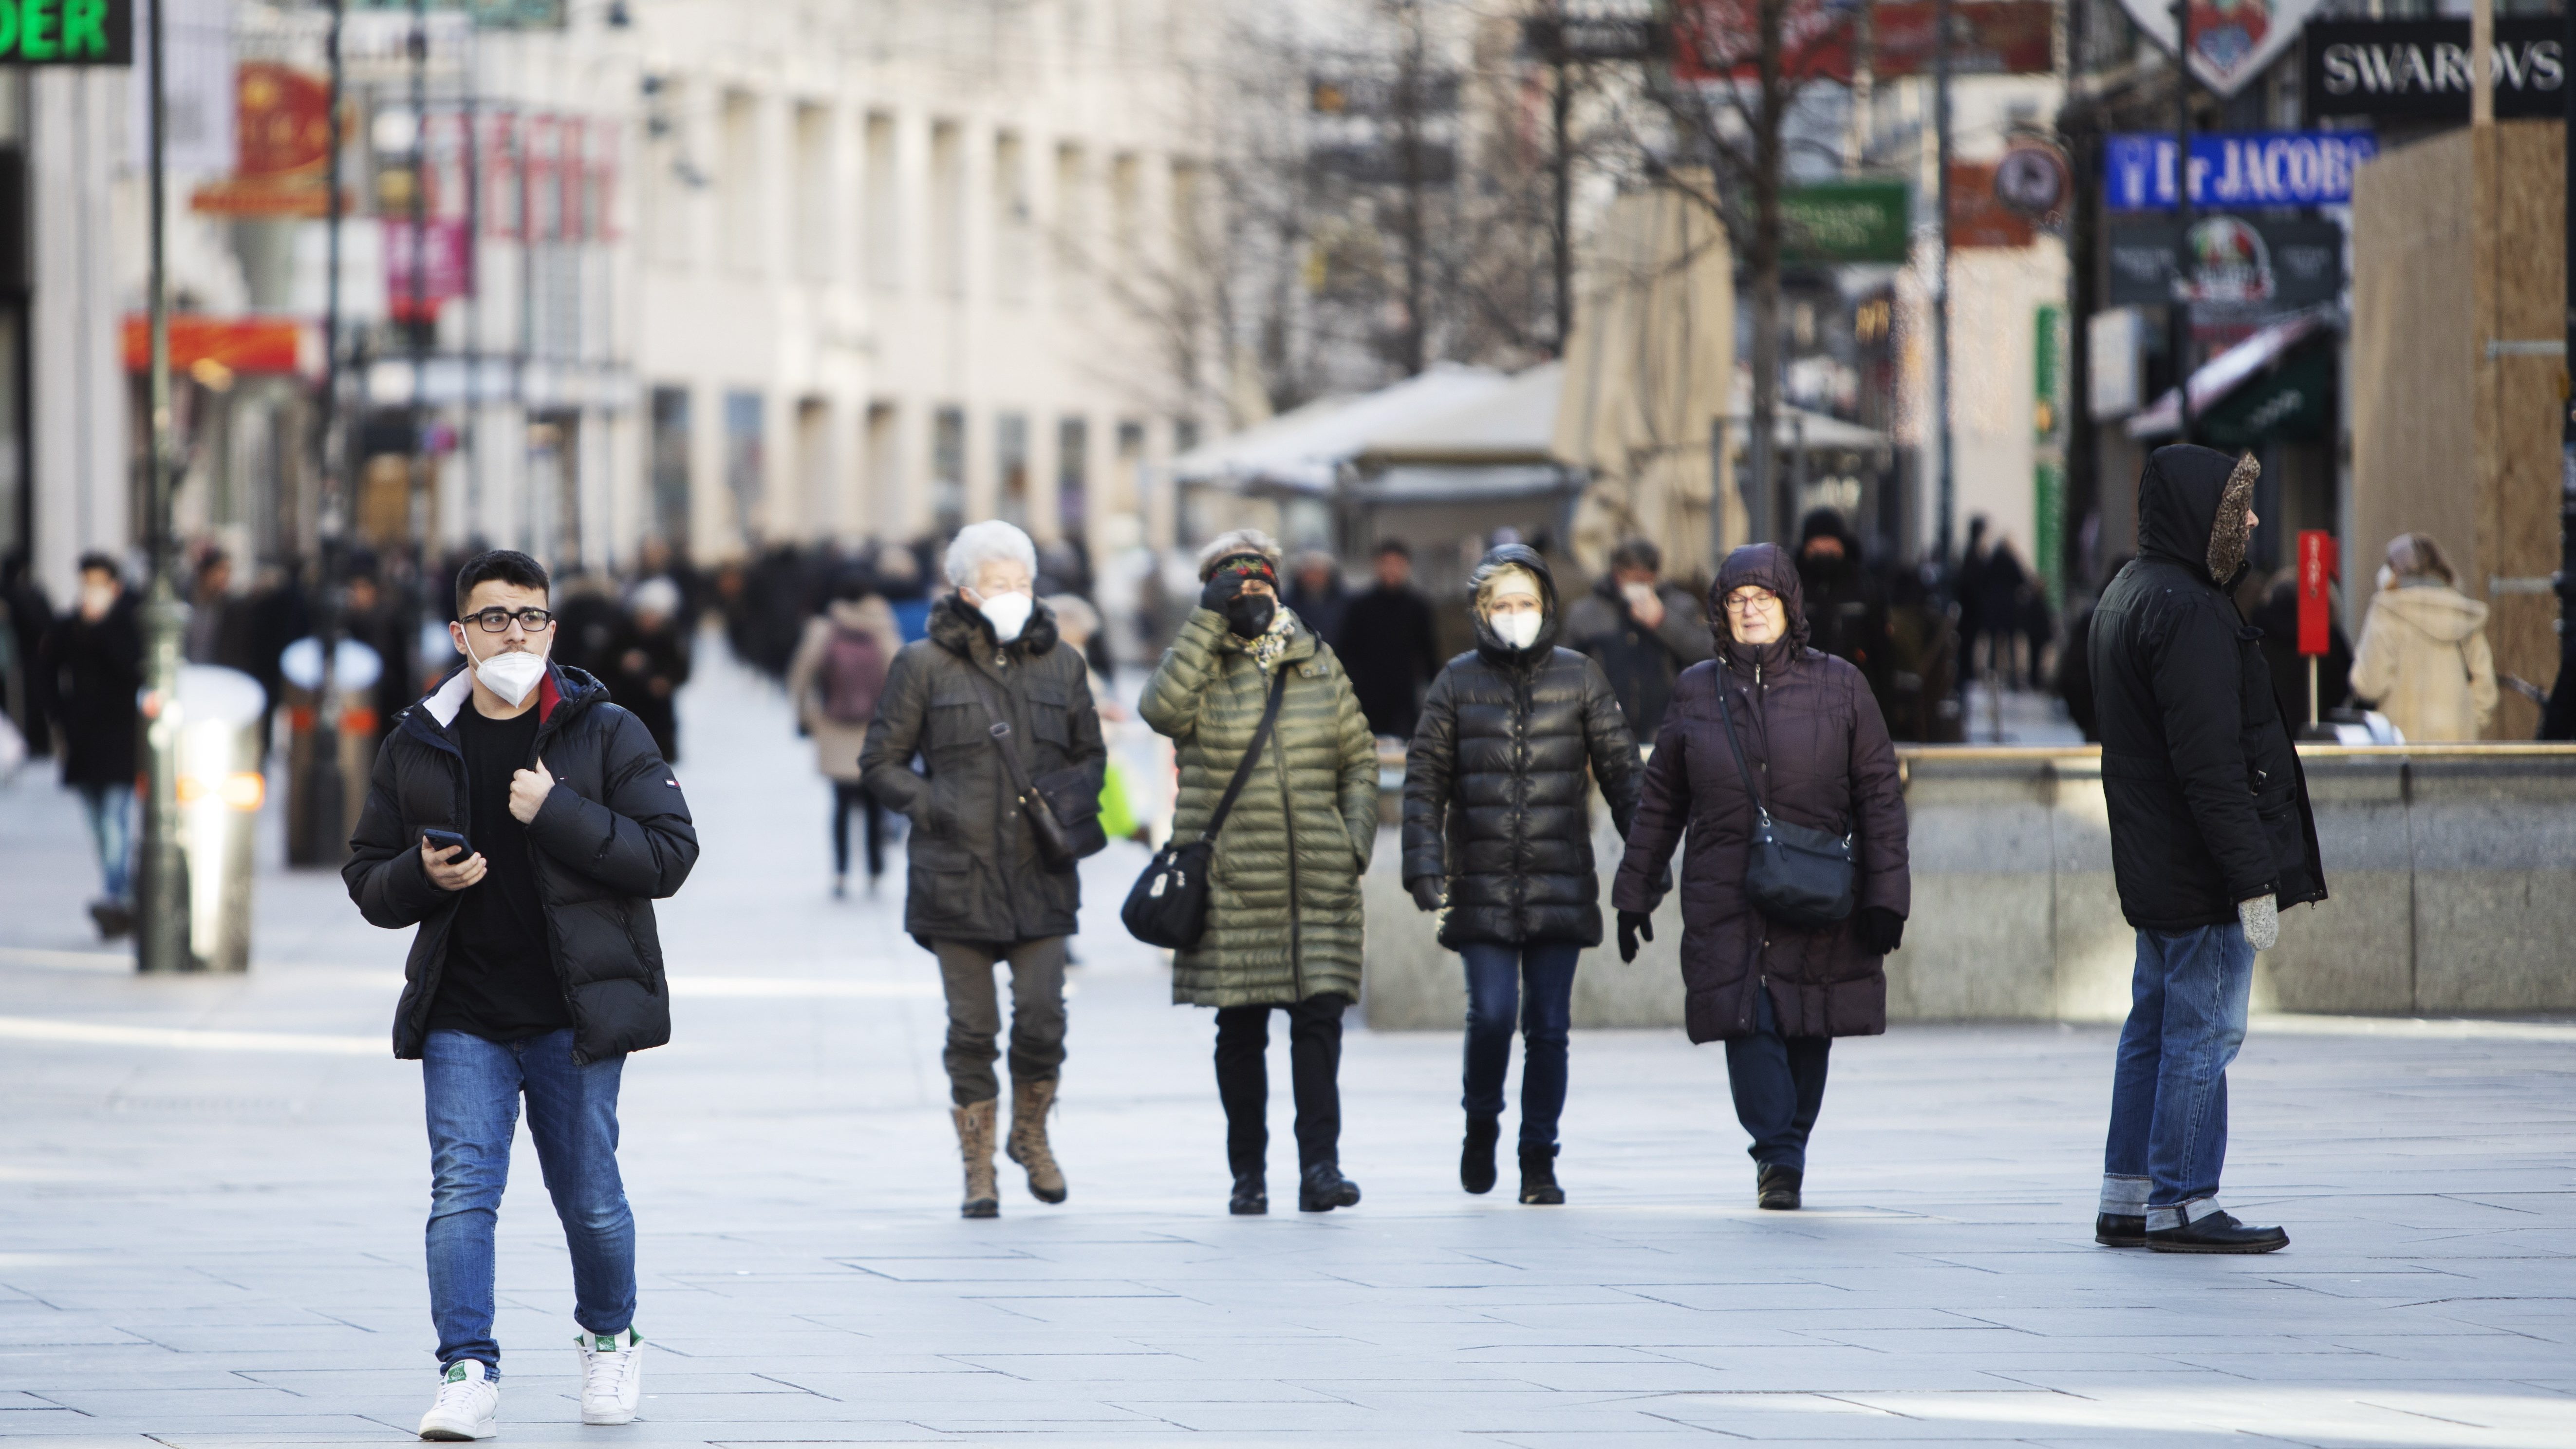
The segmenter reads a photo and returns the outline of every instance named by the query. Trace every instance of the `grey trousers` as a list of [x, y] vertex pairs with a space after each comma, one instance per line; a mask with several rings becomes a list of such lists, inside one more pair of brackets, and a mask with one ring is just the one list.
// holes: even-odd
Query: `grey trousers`
[[1001, 1025], [995, 967], [1006, 960], [1011, 974], [1012, 1015], [1009, 1056], [1011, 1074], [1017, 1081], [1055, 1080], [1064, 1055], [1065, 1014], [1063, 987], [1068, 955], [1065, 936], [1007, 943], [940, 941], [933, 944], [943, 979], [948, 1015], [948, 1031], [943, 1061], [950, 1078], [953, 1102], [962, 1106], [997, 1098], [1001, 1092], [994, 1068]]

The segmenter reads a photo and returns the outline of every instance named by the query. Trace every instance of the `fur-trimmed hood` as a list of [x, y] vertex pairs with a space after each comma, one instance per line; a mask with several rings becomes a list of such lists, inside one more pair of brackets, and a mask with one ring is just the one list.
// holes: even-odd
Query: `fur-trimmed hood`
[[1043, 602], [1036, 603], [1019, 636], [1008, 647], [999, 645], [989, 621], [977, 610], [965, 604], [960, 595], [952, 593], [939, 598], [931, 608], [926, 628], [927, 638], [961, 657], [972, 659], [987, 650], [1007, 649], [1033, 658], [1047, 654], [1057, 645], [1060, 637], [1052, 612]]

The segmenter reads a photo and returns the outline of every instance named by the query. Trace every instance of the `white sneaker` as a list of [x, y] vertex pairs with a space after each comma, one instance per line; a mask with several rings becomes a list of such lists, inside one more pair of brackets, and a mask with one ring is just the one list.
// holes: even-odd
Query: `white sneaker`
[[627, 1424], [634, 1419], [640, 1402], [641, 1337], [630, 1327], [623, 1336], [582, 1334], [576, 1340], [583, 1370], [582, 1417], [585, 1425], [610, 1426]]
[[417, 1431], [421, 1439], [439, 1441], [470, 1441], [496, 1437], [498, 1385], [487, 1377], [484, 1364], [468, 1358], [449, 1366], [432, 1407], [424, 1416]]

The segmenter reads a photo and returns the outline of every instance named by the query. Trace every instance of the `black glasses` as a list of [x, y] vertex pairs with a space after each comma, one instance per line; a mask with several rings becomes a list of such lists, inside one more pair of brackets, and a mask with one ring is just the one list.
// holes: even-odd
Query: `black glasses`
[[531, 635], [550, 628], [555, 617], [549, 610], [531, 607], [512, 611], [494, 606], [467, 616], [486, 633], [505, 633], [514, 619]]

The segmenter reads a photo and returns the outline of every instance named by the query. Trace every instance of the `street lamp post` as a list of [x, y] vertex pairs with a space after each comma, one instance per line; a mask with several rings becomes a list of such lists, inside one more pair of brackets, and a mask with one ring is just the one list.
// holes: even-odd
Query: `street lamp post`
[[2174, 244], [2172, 293], [2168, 306], [2168, 348], [2175, 379], [2178, 424], [2177, 443], [2192, 442], [2193, 418], [2188, 386], [2192, 370], [2190, 358], [2192, 335], [2189, 289], [2193, 272], [2190, 245], [2193, 210], [2191, 166], [2191, 25], [2190, 0], [2175, 0], [2172, 6], [2176, 31], [2175, 76], [2175, 146], [2176, 226]]
[[166, 258], [166, 0], [153, 0], [148, 9], [148, 196], [149, 436], [146, 473], [147, 534], [151, 573], [144, 610], [145, 791], [136, 940], [138, 970], [173, 973], [193, 969], [186, 871], [177, 796], [182, 719], [178, 699], [178, 676], [186, 610], [175, 590], [172, 497], [177, 471], [173, 429]]

